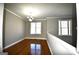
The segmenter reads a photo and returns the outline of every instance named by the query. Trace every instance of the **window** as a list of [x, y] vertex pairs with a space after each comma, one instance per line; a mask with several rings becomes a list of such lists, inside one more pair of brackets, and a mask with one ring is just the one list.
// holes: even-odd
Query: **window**
[[31, 49], [31, 54], [34, 55], [40, 55], [41, 53], [41, 45], [39, 44], [32, 44], [30, 45]]
[[59, 24], [59, 35], [71, 35], [71, 21], [69, 20], [63, 20], [65, 21], [59, 20], [58, 24], [59, 22], [58, 26]]
[[31, 22], [31, 34], [41, 34], [41, 22]]

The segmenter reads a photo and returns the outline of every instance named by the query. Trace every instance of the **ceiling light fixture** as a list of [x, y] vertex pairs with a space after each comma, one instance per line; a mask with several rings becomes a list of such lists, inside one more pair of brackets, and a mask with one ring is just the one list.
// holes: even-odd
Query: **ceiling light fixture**
[[32, 22], [33, 18], [32, 16], [28, 16], [27, 18], [30, 22], [31, 20]]
[[35, 8], [29, 7], [28, 7], [23, 10], [23, 11], [25, 15], [26, 15], [28, 20], [31, 21], [35, 18], [32, 17], [35, 17], [39, 15], [39, 10]]

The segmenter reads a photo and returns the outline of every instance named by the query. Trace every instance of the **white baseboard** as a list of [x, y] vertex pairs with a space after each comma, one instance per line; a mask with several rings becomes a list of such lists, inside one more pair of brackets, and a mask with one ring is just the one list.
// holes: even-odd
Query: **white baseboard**
[[51, 53], [53, 56], [53, 53], [48, 41], [47, 39], [47, 43]]
[[35, 37], [26, 37], [23, 39], [36, 39], [40, 40], [40, 39], [44, 40], [48, 39], [46, 38]]
[[3, 48], [4, 49], [8, 48], [12, 46], [17, 43], [21, 42], [21, 41], [25, 39], [21, 39], [17, 41]]

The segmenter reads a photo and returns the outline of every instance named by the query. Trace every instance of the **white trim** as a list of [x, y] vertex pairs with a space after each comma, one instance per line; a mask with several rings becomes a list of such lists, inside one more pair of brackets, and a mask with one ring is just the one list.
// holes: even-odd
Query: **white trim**
[[22, 19], [23, 18], [10, 10], [6, 8], [4, 8], [5, 10], [9, 12], [18, 17]]
[[2, 49], [10, 48], [9, 47], [13, 46], [13, 45], [18, 43], [22, 41], [23, 40], [25, 39], [21, 39], [17, 41], [9, 45], [8, 45]]
[[47, 39], [47, 43], [51, 53], [53, 56], [53, 53], [50, 45], [49, 44], [48, 40]]
[[78, 18], [79, 14], [79, 3], [76, 4], [77, 6], [76, 5], [77, 9], [77, 29], [76, 27], [77, 31], [77, 51], [79, 54], [79, 16]]
[[[77, 51], [76, 51], [76, 48], [62, 40], [51, 34], [53, 34], [47, 33], [51, 37], [51, 39], [54, 39], [55, 41], [58, 41], [62, 45], [62, 47], [68, 50], [69, 52], [73, 53], [73, 54], [78, 55]], [[51, 47], [52, 48], [52, 47]], [[53, 49], [52, 50], [53, 50]]]
[[0, 52], [3, 52], [3, 14], [4, 10], [3, 12], [4, 8], [4, 4], [2, 4], [4, 3], [0, 4]]
[[23, 39], [39, 39], [40, 40], [41, 39], [46, 40], [48, 38], [44, 38], [32, 37], [26, 37]]

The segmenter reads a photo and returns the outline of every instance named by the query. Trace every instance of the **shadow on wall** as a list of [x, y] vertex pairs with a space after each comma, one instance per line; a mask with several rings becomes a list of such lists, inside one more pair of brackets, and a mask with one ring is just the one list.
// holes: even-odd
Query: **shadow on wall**
[[76, 48], [65, 42], [53, 35], [49, 33], [47, 34], [48, 38], [47, 41], [50, 47], [51, 51], [54, 55], [73, 55], [78, 54], [76, 52]]

